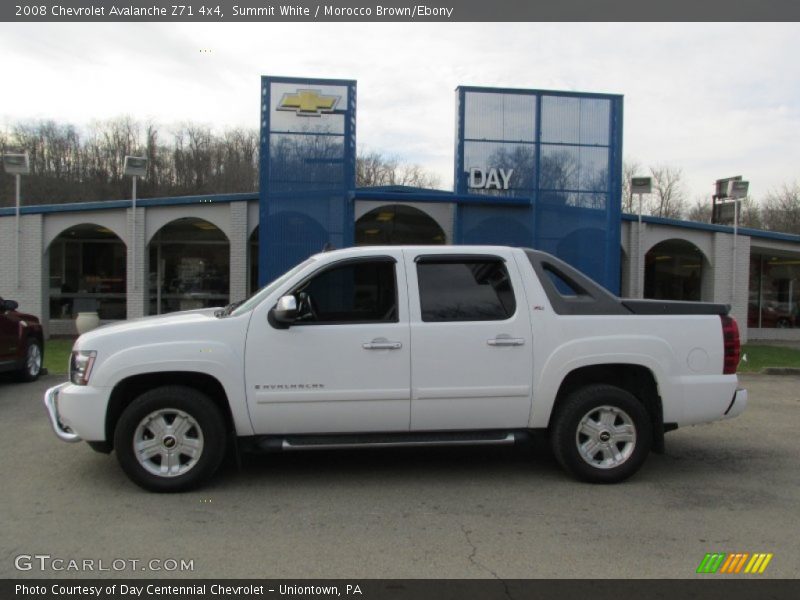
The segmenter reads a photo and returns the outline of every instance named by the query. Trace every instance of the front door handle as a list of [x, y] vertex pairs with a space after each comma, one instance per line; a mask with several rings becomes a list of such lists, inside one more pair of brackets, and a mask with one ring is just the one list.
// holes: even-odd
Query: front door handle
[[513, 338], [509, 336], [498, 336], [495, 338], [487, 340], [487, 344], [491, 346], [522, 346], [525, 342], [524, 338]]
[[372, 350], [394, 350], [402, 348], [402, 342], [390, 341], [385, 338], [377, 338], [369, 342], [361, 344], [363, 349]]

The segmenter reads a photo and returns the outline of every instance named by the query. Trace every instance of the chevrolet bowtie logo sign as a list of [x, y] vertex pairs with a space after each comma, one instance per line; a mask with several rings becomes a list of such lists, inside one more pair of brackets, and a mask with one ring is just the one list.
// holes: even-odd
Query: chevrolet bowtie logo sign
[[340, 99], [340, 96], [332, 95], [323, 95], [320, 90], [304, 89], [299, 89], [294, 93], [285, 93], [279, 103], [277, 109], [284, 111], [293, 111], [299, 116], [314, 116], [318, 117], [325, 113], [333, 113]]

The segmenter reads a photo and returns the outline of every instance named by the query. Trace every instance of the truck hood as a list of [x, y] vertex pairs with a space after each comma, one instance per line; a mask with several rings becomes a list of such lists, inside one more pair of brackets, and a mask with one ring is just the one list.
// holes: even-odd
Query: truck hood
[[104, 325], [80, 336], [75, 344], [75, 349], [86, 350], [97, 350], [112, 340], [119, 342], [124, 339], [131, 341], [135, 339], [137, 345], [167, 341], [174, 341], [185, 335], [188, 340], [197, 337], [190, 332], [206, 331], [207, 326], [220, 321], [214, 314], [218, 308], [207, 308], [136, 319], [119, 323]]
[[79, 337], [75, 344], [75, 350], [96, 351], [90, 384], [100, 387], [112, 387], [122, 378], [143, 373], [164, 370], [199, 370], [232, 381], [243, 376], [243, 355], [247, 330], [252, 313], [248, 312], [241, 315], [217, 318], [212, 308], [144, 318], [98, 328]]

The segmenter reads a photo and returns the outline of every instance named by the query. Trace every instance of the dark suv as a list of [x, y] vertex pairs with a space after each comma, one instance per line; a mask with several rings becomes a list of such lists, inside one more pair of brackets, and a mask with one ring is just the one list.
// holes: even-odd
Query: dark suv
[[43, 335], [41, 323], [37, 317], [17, 311], [18, 303], [12, 300], [4, 300], [0, 297], [0, 372], [14, 371], [24, 381], [35, 381], [41, 373], [43, 360]]

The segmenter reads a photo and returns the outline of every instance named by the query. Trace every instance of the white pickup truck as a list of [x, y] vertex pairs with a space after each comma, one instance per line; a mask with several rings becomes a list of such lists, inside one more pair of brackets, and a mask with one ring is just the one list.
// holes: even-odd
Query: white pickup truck
[[123, 469], [135, 483], [154, 491], [182, 491], [206, 481], [218, 468], [227, 450], [292, 450], [462, 444], [514, 444], [537, 430], [547, 431], [557, 460], [574, 476], [592, 482], [619, 482], [637, 471], [651, 450], [664, 451], [664, 433], [677, 427], [737, 416], [746, 408], [747, 392], [738, 388], [736, 372], [740, 352], [738, 328], [726, 305], [619, 299], [565, 263], [545, 253], [526, 249], [484, 246], [392, 247], [352, 248], [315, 255], [237, 305], [158, 316], [102, 327], [78, 338], [70, 360], [70, 381], [47, 390], [44, 400], [54, 432], [62, 441], [86, 440], [96, 451], [115, 451]]

